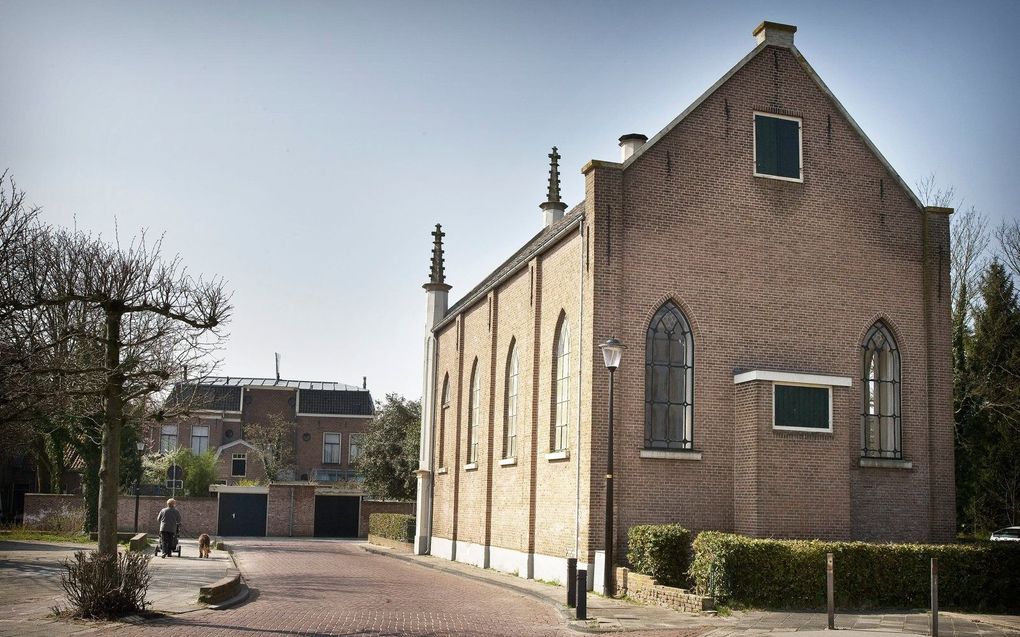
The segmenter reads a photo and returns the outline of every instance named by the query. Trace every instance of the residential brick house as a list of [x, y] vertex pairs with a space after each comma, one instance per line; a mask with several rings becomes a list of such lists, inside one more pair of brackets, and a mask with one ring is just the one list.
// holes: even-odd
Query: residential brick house
[[796, 27], [766, 22], [754, 30], [757, 46], [652, 139], [636, 134], [620, 137], [621, 161], [590, 160], [583, 168], [586, 198], [568, 211], [559, 194], [558, 153], [554, 147], [547, 200], [541, 206], [544, 225], [530, 241], [449, 308], [440, 227], [436, 227], [427, 301], [416, 551], [542, 579], [563, 581], [569, 555], [598, 570], [598, 552], [603, 551], [609, 379], [598, 345], [613, 336], [628, 346], [615, 377], [615, 555], [625, 555], [626, 530], [634, 524], [677, 522], [693, 530], [718, 529], [762, 537], [947, 541], [955, 534], [949, 274], [949, 209], [924, 207], [793, 45]]
[[233, 485], [243, 481], [265, 481], [266, 473], [259, 454], [245, 436], [246, 428], [273, 418], [281, 419], [290, 429], [293, 448], [294, 466], [278, 479], [332, 483], [360, 479], [351, 463], [360, 454], [363, 438], [374, 413], [372, 397], [366, 386], [358, 387], [339, 383], [255, 378], [215, 377], [179, 384], [168, 399], [170, 405], [186, 399], [192, 406], [187, 417], [152, 425], [148, 439], [151, 450], [163, 452], [182, 446], [198, 454], [213, 449], [217, 459], [217, 479], [223, 485]]

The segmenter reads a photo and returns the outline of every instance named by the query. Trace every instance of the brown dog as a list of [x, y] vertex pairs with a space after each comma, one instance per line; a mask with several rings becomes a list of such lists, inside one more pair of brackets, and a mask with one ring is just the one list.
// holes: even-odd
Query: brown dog
[[200, 558], [209, 558], [210, 556], [211, 542], [209, 534], [202, 533], [198, 539], [198, 545]]

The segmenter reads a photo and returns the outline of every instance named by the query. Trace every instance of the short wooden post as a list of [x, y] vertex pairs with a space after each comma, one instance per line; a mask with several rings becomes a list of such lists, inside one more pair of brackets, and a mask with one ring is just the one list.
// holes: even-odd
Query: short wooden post
[[584, 569], [578, 569], [576, 573], [576, 580], [577, 584], [575, 616], [579, 620], [587, 620], [586, 598], [587, 588], [587, 571]]
[[577, 584], [576, 580], [577, 566], [577, 558], [567, 558], [567, 606], [571, 608], [575, 607], [576, 601]]
[[938, 637], [939, 632], [938, 619], [938, 558], [933, 557], [931, 560], [931, 637]]
[[827, 623], [828, 629], [835, 630], [834, 615], [834, 576], [833, 553], [827, 553], [826, 558], [826, 576], [827, 598]]

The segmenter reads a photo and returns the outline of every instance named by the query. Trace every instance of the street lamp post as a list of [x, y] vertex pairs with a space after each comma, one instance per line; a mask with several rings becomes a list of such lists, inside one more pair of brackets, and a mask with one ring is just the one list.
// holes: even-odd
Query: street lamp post
[[614, 410], [614, 373], [620, 364], [625, 347], [617, 338], [610, 338], [600, 346], [604, 357], [605, 365], [609, 372], [608, 424], [607, 445], [607, 463], [605, 483], [605, 556], [603, 589], [606, 595], [611, 597], [614, 593], [613, 552], [613, 505], [614, 439], [613, 432]]
[[145, 442], [140, 440], [136, 442], [136, 448], [138, 453], [136, 459], [137, 463], [135, 491], [135, 503], [134, 526], [134, 533], [138, 533], [139, 502], [140, 480], [142, 471], [141, 460], [141, 455], [145, 447]]

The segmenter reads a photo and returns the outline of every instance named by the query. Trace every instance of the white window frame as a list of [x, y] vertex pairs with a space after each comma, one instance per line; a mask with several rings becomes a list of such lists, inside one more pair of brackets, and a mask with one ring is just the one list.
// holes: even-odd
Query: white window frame
[[[246, 477], [247, 473], [247, 453], [233, 453], [231, 459], [231, 477]], [[244, 473], [240, 474], [234, 473], [234, 462], [238, 460], [244, 460]]]
[[[339, 432], [323, 432], [322, 437], [322, 464], [333, 464], [340, 465], [342, 460], [342, 434]], [[326, 444], [327, 446], [326, 437], [328, 435], [337, 435], [336, 450], [337, 448], [336, 463], [326, 459]], [[335, 443], [328, 443], [332, 446]]]
[[[804, 171], [803, 138], [803, 118], [791, 116], [787, 116], [761, 111], [753, 111], [752, 118], [752, 171], [754, 177], [758, 177], [798, 183], [803, 183]], [[795, 178], [759, 173], [757, 171], [757, 154], [756, 143], [757, 139], [756, 130], [756, 118], [759, 116], [770, 117], [772, 118], [798, 122], [798, 145], [799, 167], [799, 177]]]
[[[191, 450], [193, 454], [200, 455], [209, 450], [210, 427], [207, 425], [198, 425], [196, 424], [191, 426]], [[205, 449], [200, 451], [196, 450], [195, 445], [196, 437], [195, 432], [197, 428], [200, 429], [205, 429], [205, 436], [198, 436], [199, 439], [204, 438], [205, 440]]]
[[[160, 431], [159, 452], [161, 455], [173, 452], [179, 445], [180, 428], [179, 424], [171, 424], [169, 425], [162, 425]], [[164, 443], [164, 438], [169, 436], [167, 430], [173, 428], [173, 444], [171, 448], [165, 448]]]
[[[779, 382], [772, 382], [772, 428], [775, 430], [820, 433], [833, 433], [833, 415], [832, 386], [828, 385], [792, 382], [787, 381]], [[821, 428], [784, 426], [776, 424], [776, 405], [775, 388], [778, 386], [798, 386], [803, 387], [818, 388], [827, 390], [828, 406], [828, 428]]]
[[476, 358], [473, 365], [473, 369], [471, 379], [471, 387], [469, 397], [470, 402], [469, 411], [468, 438], [468, 450], [467, 465], [477, 465], [478, 459], [478, 438], [480, 431], [480, 419], [481, 415], [480, 406], [480, 372], [478, 359]]
[[517, 427], [519, 400], [519, 355], [518, 348], [515, 342], [510, 353], [510, 359], [508, 367], [507, 392], [506, 391], [507, 401], [505, 419], [505, 428], [503, 459], [512, 459], [517, 457]]
[[556, 375], [554, 379], [555, 393], [555, 412], [553, 422], [552, 448], [549, 452], [558, 452], [567, 450], [569, 446], [570, 416], [570, 330], [565, 317], [560, 327], [554, 355], [556, 360]]

